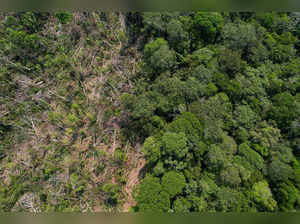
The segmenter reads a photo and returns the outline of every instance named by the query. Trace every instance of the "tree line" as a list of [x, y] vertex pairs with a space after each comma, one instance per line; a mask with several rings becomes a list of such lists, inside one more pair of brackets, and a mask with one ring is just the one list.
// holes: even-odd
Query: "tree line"
[[136, 211], [187, 212], [222, 211], [294, 211], [300, 209], [300, 147], [300, 112], [299, 37], [300, 13], [246, 13], [192, 12], [186, 13], [151, 12], [135, 14], [128, 13], [129, 21], [134, 21], [131, 29], [133, 40], [135, 36], [142, 36], [143, 40], [140, 47], [143, 54], [143, 61], [134, 77], [135, 87], [131, 92], [122, 95], [123, 108], [129, 115], [129, 122], [125, 128], [128, 137], [143, 139], [143, 149], [147, 162], [146, 173], [136, 192]]

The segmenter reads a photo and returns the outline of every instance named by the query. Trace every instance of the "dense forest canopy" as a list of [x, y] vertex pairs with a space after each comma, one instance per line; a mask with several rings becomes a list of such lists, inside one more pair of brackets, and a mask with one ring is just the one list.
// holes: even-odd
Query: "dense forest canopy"
[[0, 210], [7, 211], [25, 210], [36, 211], [95, 211], [99, 210], [179, 212], [257, 212], [296, 211], [300, 208], [300, 12], [201, 12], [188, 12], [66, 13], [37, 13], [31, 12], [1, 14], [0, 19], [0, 58], [1, 62], [0, 81]]

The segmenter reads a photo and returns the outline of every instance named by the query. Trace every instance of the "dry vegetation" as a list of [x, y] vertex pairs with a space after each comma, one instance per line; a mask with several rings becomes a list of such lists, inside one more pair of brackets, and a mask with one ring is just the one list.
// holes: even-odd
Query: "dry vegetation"
[[[141, 164], [137, 165], [137, 159], [142, 159], [138, 147], [133, 146], [122, 138], [120, 127], [121, 119], [119, 105], [120, 94], [131, 88], [130, 78], [135, 72], [135, 67], [139, 57], [136, 48], [124, 46], [127, 42], [124, 15], [120, 13], [93, 13], [74, 13], [68, 24], [60, 24], [56, 15], [50, 15], [47, 21], [43, 26], [41, 32], [43, 37], [51, 40], [50, 46], [58, 53], [48, 60], [51, 67], [33, 77], [16, 73], [12, 81], [18, 88], [10, 102], [22, 103], [28, 101], [45, 104], [47, 109], [33, 113], [26, 111], [18, 116], [24, 124], [13, 130], [12, 143], [7, 145], [7, 154], [2, 160], [0, 169], [2, 186], [16, 196], [6, 200], [6, 207], [2, 210], [51, 211], [71, 210], [88, 211], [123, 210], [122, 206], [124, 201], [133, 200], [131, 195], [132, 189], [137, 182], [137, 174], [141, 168]], [[1, 116], [5, 116], [9, 112], [5, 104], [1, 106]], [[66, 53], [65, 48], [60, 52], [57, 48], [69, 47]], [[19, 186], [21, 180], [24, 186]], [[35, 92], [31, 93], [34, 87]]]

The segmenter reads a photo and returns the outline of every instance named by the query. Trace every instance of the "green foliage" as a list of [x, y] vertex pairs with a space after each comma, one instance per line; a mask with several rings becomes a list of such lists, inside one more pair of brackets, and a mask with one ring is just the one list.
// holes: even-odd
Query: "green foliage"
[[15, 30], [8, 28], [7, 29], [7, 42], [5, 46], [6, 48], [2, 49], [0, 49], [8, 54], [10, 53], [13, 58], [20, 63], [25, 66], [32, 67], [34, 62], [38, 62], [38, 58], [40, 55], [45, 53], [45, 45], [46, 45], [45, 41], [36, 34], [35, 33], [31, 34], [27, 34], [25, 31], [21, 30]]
[[154, 114], [153, 113], [155, 109], [155, 107], [151, 101], [150, 100], [148, 96], [144, 95], [139, 96], [138, 98], [132, 95], [128, 94], [125, 94], [121, 96], [121, 100], [124, 106], [129, 109], [134, 110], [134, 111], [132, 114], [133, 117], [137, 119], [138, 118], [149, 117]]
[[246, 62], [241, 59], [241, 54], [236, 51], [231, 50], [226, 48], [227, 49], [222, 50], [218, 59], [219, 65], [222, 71], [226, 72], [230, 77], [234, 77], [236, 73], [239, 73], [244, 71], [246, 67]]
[[218, 172], [219, 171], [227, 165], [229, 164], [229, 159], [225, 152], [216, 145], [210, 145], [210, 147], [205, 157], [205, 161], [204, 161], [208, 169], [214, 172]]
[[65, 24], [69, 23], [72, 19], [72, 14], [68, 12], [58, 12], [54, 15], [59, 19], [60, 23]]
[[206, 198], [212, 197], [216, 196], [216, 192], [217, 193], [219, 189], [218, 185], [214, 182], [213, 175], [211, 178], [207, 173], [205, 174], [204, 174], [199, 182], [199, 188], [202, 195]]
[[209, 43], [214, 43], [216, 40], [220, 32], [224, 22], [224, 20], [221, 14], [220, 13], [212, 12], [197, 12], [194, 19], [193, 20], [193, 31], [195, 36], [201, 40], [203, 40]]
[[278, 203], [279, 208], [283, 211], [290, 211], [294, 210], [299, 207], [299, 199], [300, 199], [299, 195], [299, 191], [293, 184], [289, 183], [280, 183], [282, 184], [278, 184], [278, 186], [275, 191], [275, 196]]
[[180, 132], [179, 134], [170, 132], [166, 132], [162, 138], [163, 147], [167, 155], [172, 156], [179, 160], [183, 158], [186, 154], [188, 150], [187, 145], [187, 139], [184, 133]]
[[141, 183], [138, 188], [138, 193], [136, 197], [137, 206], [140, 212], [165, 212], [169, 210], [170, 204], [169, 196], [166, 192], [162, 191], [162, 185], [161, 187], [159, 178], [157, 178], [150, 176], [146, 176]]
[[184, 112], [183, 114], [179, 116], [172, 122], [168, 124], [167, 129], [170, 132], [181, 133], [181, 132], [185, 134], [189, 141], [195, 144], [199, 141], [200, 136], [202, 136], [203, 128], [199, 121], [195, 115], [189, 112]]
[[118, 148], [118, 149], [115, 150], [113, 157], [115, 161], [118, 165], [120, 165], [126, 161], [127, 160], [127, 156], [126, 156], [125, 152]]
[[[18, 25], [22, 25], [26, 31], [26, 32], [30, 33], [34, 33], [40, 31], [45, 22], [49, 15], [49, 13], [33, 12], [27, 11], [29, 12], [20, 13], [19, 17], [20, 21], [20, 24]], [[17, 23], [16, 20], [15, 23]], [[12, 20], [12, 17], [11, 18]]]
[[163, 162], [159, 161], [153, 169], [153, 171], [155, 175], [156, 176], [160, 176], [164, 174], [165, 172], [164, 166]]
[[228, 98], [226, 94], [220, 93], [215, 96], [209, 98], [203, 103], [195, 102], [190, 105], [190, 111], [196, 115], [200, 121], [204, 122], [204, 139], [213, 142], [217, 142], [221, 141], [223, 128], [225, 129], [231, 127], [232, 114], [231, 109], [232, 111], [232, 106], [230, 102], [228, 102]]
[[189, 212], [189, 210], [191, 207], [192, 206], [190, 202], [185, 198], [177, 198], [175, 202], [174, 203], [173, 207], [175, 212], [178, 213], [184, 213]]
[[144, 28], [148, 33], [152, 33], [154, 35], [161, 35], [165, 33], [167, 29], [167, 25], [170, 21], [172, 18], [176, 18], [178, 17], [178, 13], [174, 12], [144, 12], [142, 15], [144, 25], [145, 24]]
[[206, 65], [208, 64], [213, 57], [214, 56], [214, 52], [208, 48], [206, 47], [202, 48], [201, 48], [195, 51], [189, 56], [189, 60], [192, 62], [195, 61], [196, 63], [200, 63]]
[[241, 156], [245, 157], [246, 160], [253, 166], [257, 169], [262, 169], [264, 166], [264, 161], [262, 157], [255, 151], [250, 148], [247, 143], [244, 143], [239, 146], [239, 150], [238, 151]]
[[104, 191], [106, 196], [105, 203], [107, 207], [115, 207], [118, 202], [118, 194], [120, 190], [118, 186], [117, 185], [108, 183], [103, 186], [103, 191]]
[[174, 66], [176, 61], [175, 54], [172, 50], [170, 50], [168, 46], [168, 42], [161, 38], [157, 38], [156, 40], [145, 45], [144, 52], [145, 57], [146, 61], [151, 68], [156, 72], [162, 72]]
[[180, 173], [174, 172], [175, 171], [171, 171], [166, 173], [165, 173], [163, 177], [162, 178], [162, 186], [163, 190], [167, 192], [170, 196], [171, 197], [173, 197], [182, 192], [183, 189], [186, 185], [185, 177]]
[[168, 125], [167, 129], [171, 132], [179, 133], [181, 132], [186, 134], [187, 135], [192, 135], [197, 133], [193, 133], [193, 128], [191, 123], [187, 120], [183, 118], [179, 118], [179, 117], [176, 119]]
[[284, 130], [286, 131], [291, 125], [292, 121], [298, 117], [300, 112], [300, 105], [292, 95], [288, 92], [283, 92], [273, 97], [273, 103], [272, 108], [269, 113], [270, 118], [276, 121], [279, 127]]
[[252, 111], [251, 107], [247, 105], [239, 105], [241, 106], [237, 106], [234, 112], [234, 117], [235, 117], [237, 122], [236, 125], [236, 126], [240, 127], [241, 126], [247, 129], [253, 128], [259, 117], [254, 111]]
[[190, 122], [193, 127], [195, 133], [193, 134], [200, 136], [202, 136], [203, 128], [202, 124], [200, 122], [194, 114], [189, 112], [185, 112], [181, 114], [182, 118]]
[[27, 181], [25, 176], [21, 174], [20, 176], [12, 176], [11, 178], [11, 182], [8, 187], [1, 186], [0, 195], [0, 202], [1, 206], [0, 207], [1, 211], [10, 211], [13, 207], [19, 198], [21, 196], [27, 191], [29, 190], [29, 185]]
[[181, 20], [171, 19], [169, 23], [166, 26], [166, 28], [168, 36], [168, 41], [173, 48], [177, 51], [181, 53], [184, 53], [188, 51], [189, 49], [190, 40], [189, 39], [189, 34], [184, 29], [184, 25], [179, 21]]
[[217, 203], [216, 207], [217, 211], [227, 212], [230, 211], [239, 212], [243, 211], [244, 201], [243, 195], [239, 192], [233, 189], [228, 188], [224, 187], [219, 190], [217, 194]]
[[281, 33], [287, 29], [289, 21], [289, 19], [286, 13], [281, 13], [269, 12], [260, 16], [262, 21], [261, 21], [264, 26], [272, 31], [274, 31], [278, 33]]
[[241, 181], [240, 174], [238, 168], [233, 166], [228, 166], [220, 172], [220, 176], [221, 180], [224, 184], [226, 186], [232, 187], [236, 187], [240, 185]]
[[[156, 12], [158, 13], [144, 13], [142, 29], [146, 35], [143, 56], [143, 68], [133, 80], [137, 83], [130, 96], [124, 97], [130, 116], [138, 121], [137, 125], [142, 131], [146, 128], [151, 131], [144, 132], [140, 131], [141, 136], [146, 137], [144, 153], [148, 162], [147, 173], [151, 173], [163, 180], [171, 172], [183, 172], [187, 182], [183, 192], [178, 190], [172, 197], [170, 211], [180, 212], [199, 211], [293, 211], [299, 208], [298, 200], [300, 177], [300, 167], [296, 158], [300, 158], [299, 135], [300, 95], [299, 62], [297, 52], [299, 45], [299, 15], [295, 13], [249, 13], [245, 12], [239, 13], [194, 12], [182, 13]], [[155, 52], [159, 52], [161, 58], [155, 59]], [[164, 59], [169, 60], [169, 64], [161, 63]], [[172, 59], [171, 54], [176, 55], [176, 59]]]
[[224, 151], [225, 151], [227, 155], [232, 155], [236, 153], [237, 151], [237, 145], [235, 141], [232, 137], [229, 136], [224, 134], [222, 137], [222, 143], [220, 144], [220, 148]]
[[282, 162], [279, 159], [275, 159], [269, 164], [268, 169], [268, 174], [271, 182], [275, 183], [282, 182], [286, 182], [288, 179], [293, 177], [293, 171], [291, 167], [289, 165]]
[[266, 210], [269, 211], [276, 211], [277, 207], [277, 203], [276, 202], [273, 198], [273, 196], [268, 184], [266, 181], [263, 181], [256, 183], [253, 185], [252, 192], [252, 196], [255, 201], [262, 207], [257, 208], [262, 211]]
[[237, 50], [238, 51], [243, 52], [243, 50], [255, 42], [256, 42], [257, 38], [256, 32], [254, 27], [252, 24], [248, 23], [242, 24], [244, 23], [237, 24], [231, 23], [227, 23], [227, 24], [223, 26], [221, 35], [225, 46], [233, 50]]
[[233, 162], [233, 163], [238, 165], [241, 169], [242, 166], [242, 170], [244, 167], [247, 171], [251, 172], [254, 172], [255, 170], [255, 169], [251, 163], [243, 156], [240, 156], [238, 155], [234, 157]]
[[143, 153], [144, 153], [148, 163], [154, 163], [159, 160], [159, 159], [161, 155], [161, 143], [158, 141], [153, 137], [148, 137], [145, 141], [142, 149]]
[[298, 211], [300, 207], [299, 191], [300, 187], [300, 75], [299, 42], [300, 14], [296, 12], [270, 12], [266, 13], [242, 12], [95, 12], [85, 13], [57, 12], [53, 13], [31, 12], [5, 13], [0, 17], [0, 169], [3, 177], [0, 186], [0, 211], [27, 211], [31, 208], [21, 208], [24, 199], [29, 195], [40, 196], [40, 200], [31, 204], [41, 211], [70, 211], [93, 210], [99, 206], [106, 211], [120, 211], [131, 182], [126, 185], [130, 168], [135, 164], [132, 147], [139, 151], [138, 143], [142, 144], [141, 154], [146, 160], [146, 165], [137, 171], [140, 184], [136, 186], [135, 199], [136, 203], [135, 211], [176, 212], [209, 212]]
[[278, 129], [268, 124], [264, 121], [265, 122], [258, 123], [255, 129], [251, 130], [249, 132], [251, 140], [255, 143], [259, 144], [263, 147], [271, 148], [279, 143], [282, 136], [281, 137], [280, 129]]

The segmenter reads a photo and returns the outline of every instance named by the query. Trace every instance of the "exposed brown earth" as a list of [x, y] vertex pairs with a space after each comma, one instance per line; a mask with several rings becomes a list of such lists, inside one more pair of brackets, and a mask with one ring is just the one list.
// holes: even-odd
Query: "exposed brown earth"
[[135, 188], [139, 183], [140, 182], [140, 178], [141, 172], [144, 167], [146, 162], [144, 158], [141, 153], [141, 147], [138, 143], [135, 149], [136, 152], [133, 157], [131, 162], [133, 162], [135, 166], [134, 167], [129, 173], [127, 180], [126, 187], [125, 185], [125, 190], [127, 197], [125, 204], [123, 206], [123, 212], [128, 212], [131, 207], [136, 205], [136, 203], [133, 197], [133, 192]]

